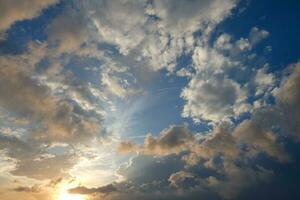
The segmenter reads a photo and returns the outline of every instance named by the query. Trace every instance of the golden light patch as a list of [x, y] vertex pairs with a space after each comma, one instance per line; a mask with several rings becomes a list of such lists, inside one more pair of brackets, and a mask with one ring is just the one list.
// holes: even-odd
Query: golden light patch
[[56, 200], [87, 200], [83, 195], [73, 194], [69, 194], [68, 192], [64, 192], [60, 194], [59, 194]]
[[72, 194], [68, 192], [69, 189], [73, 187], [73, 186], [66, 184], [61, 184], [59, 188], [58, 186], [56, 193], [55, 191], [54, 200], [88, 200], [88, 198], [84, 195], [76, 194]]

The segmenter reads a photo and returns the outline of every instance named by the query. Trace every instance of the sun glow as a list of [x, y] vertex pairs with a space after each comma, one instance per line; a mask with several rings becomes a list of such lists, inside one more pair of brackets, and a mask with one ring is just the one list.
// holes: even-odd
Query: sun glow
[[84, 196], [76, 194], [69, 194], [68, 192], [64, 192], [60, 194], [59, 194], [56, 200], [86, 200], [86, 198]]
[[67, 184], [63, 184], [58, 188], [56, 189], [58, 189], [55, 194], [54, 199], [55, 200], [88, 200], [85, 195], [76, 194], [72, 194], [67, 191], [71, 188], [73, 188], [69, 185]]

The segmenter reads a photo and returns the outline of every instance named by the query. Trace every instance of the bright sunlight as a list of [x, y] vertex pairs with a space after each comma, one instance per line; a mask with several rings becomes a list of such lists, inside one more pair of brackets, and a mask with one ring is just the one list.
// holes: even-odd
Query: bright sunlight
[[64, 192], [64, 193], [59, 194], [57, 198], [57, 200], [86, 200], [86, 198], [84, 196], [76, 194], [69, 194], [68, 192]]
[[88, 200], [85, 195], [76, 194], [72, 194], [67, 191], [71, 188], [70, 185], [66, 184], [64, 184], [60, 186], [57, 191], [55, 195], [54, 200]]

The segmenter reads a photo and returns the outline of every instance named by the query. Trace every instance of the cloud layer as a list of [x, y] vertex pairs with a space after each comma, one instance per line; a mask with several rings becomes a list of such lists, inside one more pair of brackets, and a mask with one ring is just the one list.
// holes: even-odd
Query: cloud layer
[[253, 199], [251, 195], [270, 193], [269, 187], [278, 184], [284, 188], [300, 181], [290, 181], [285, 172], [297, 168], [299, 160], [298, 144], [300, 137], [300, 62], [278, 67], [270, 60], [272, 32], [252, 23], [242, 28], [241, 34], [227, 30], [228, 21], [238, 18], [247, 10], [249, 5], [235, 0], [191, 0], [187, 1], [131, 0], [110, 1], [106, 0], [67, 1], [47, 0], [0, 0], [0, 179], [0, 199], [51, 199], [70, 194], [83, 195], [87, 198], [108, 200], [187, 199]]

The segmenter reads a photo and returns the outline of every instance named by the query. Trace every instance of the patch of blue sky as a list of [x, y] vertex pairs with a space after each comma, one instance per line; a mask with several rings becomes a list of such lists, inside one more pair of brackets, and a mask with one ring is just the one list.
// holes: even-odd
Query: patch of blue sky
[[57, 15], [63, 11], [66, 3], [62, 1], [42, 11], [41, 15], [35, 18], [29, 20], [25, 20], [19, 21], [14, 24], [7, 30], [6, 35], [6, 40], [0, 40], [0, 54], [17, 54], [21, 53], [26, 50], [28, 42], [36, 40], [41, 41], [46, 41], [47, 37], [45, 30], [47, 26]]
[[85, 57], [72, 56], [72, 57], [68, 63], [68, 64], [65, 65], [65, 70], [67, 70], [71, 71], [74, 76], [80, 80], [83, 81], [92, 83], [94, 85], [99, 85], [100, 81], [100, 75], [99, 71], [101, 66], [103, 63], [103, 62], [95, 58]]
[[246, 3], [247, 4], [247, 9], [239, 9], [244, 6], [240, 6], [233, 12], [233, 16], [228, 18], [217, 27], [216, 33], [226, 32], [232, 35], [236, 38], [247, 37], [252, 27], [257, 27], [266, 30], [271, 33], [268, 38], [255, 48], [255, 50], [258, 54], [262, 54], [265, 49], [265, 45], [271, 45], [272, 50], [267, 58], [270, 65], [270, 70], [273, 71], [281, 70], [289, 64], [297, 61], [299, 57], [300, 47], [299, 11], [300, 7], [300, 1], [295, 0], [291, 0], [285, 3], [279, 0], [267, 0], [263, 1], [259, 0], [251, 0], [247, 1], [241, 1], [242, 5]]
[[[195, 124], [190, 118], [183, 118], [181, 115], [183, 109], [184, 101], [180, 96], [182, 89], [188, 84], [188, 79], [184, 77], [179, 77], [174, 74], [170, 74], [166, 71], [162, 71], [162, 72], [158, 74], [152, 82], [155, 83], [148, 86], [146, 96], [140, 98], [140, 107], [134, 114], [132, 120], [134, 122], [134, 126], [131, 126], [131, 132], [123, 135], [122, 136], [126, 138], [131, 137], [136, 139], [142, 141], [144, 136], [148, 133], [152, 133], [154, 135], [158, 135], [162, 130], [171, 125], [176, 124], [182, 124], [187, 123], [189, 127], [192, 131], [199, 132], [204, 132], [208, 130], [210, 126], [205, 122]], [[184, 62], [183, 60], [178, 62]]]

